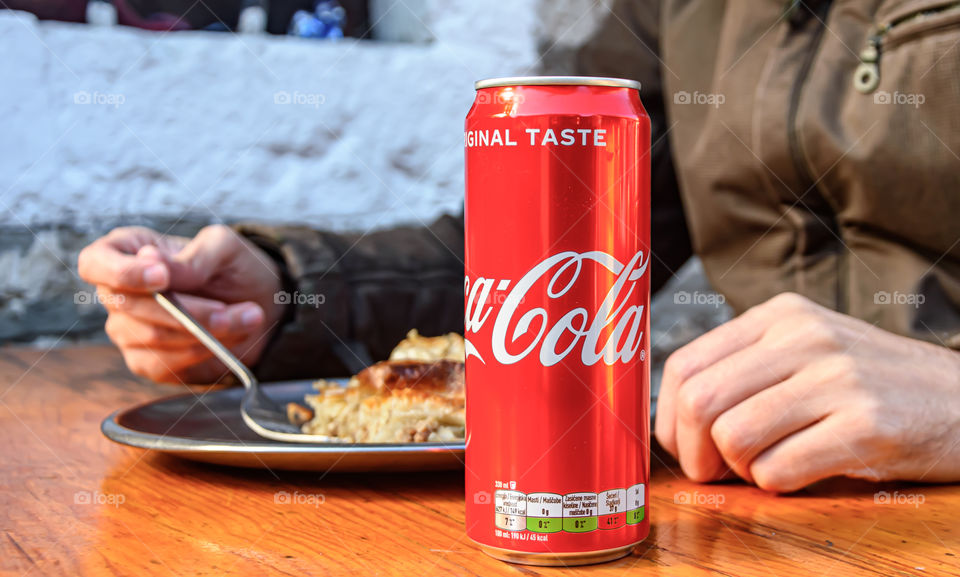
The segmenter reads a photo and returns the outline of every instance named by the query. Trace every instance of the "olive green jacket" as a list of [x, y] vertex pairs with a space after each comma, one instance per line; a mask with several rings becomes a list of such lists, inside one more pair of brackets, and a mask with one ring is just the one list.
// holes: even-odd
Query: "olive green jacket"
[[[781, 292], [792, 291], [893, 332], [960, 349], [960, 3], [940, 0], [849, 0], [790, 2], [779, 0], [617, 0], [590, 39], [575, 50], [573, 69], [546, 72], [628, 77], [642, 82], [641, 97], [653, 121], [652, 232], [655, 290], [694, 252], [700, 257], [712, 284], [738, 313]], [[412, 326], [428, 333], [462, 329], [462, 221], [447, 216], [428, 228], [404, 228], [362, 237], [302, 229], [247, 226], [242, 229], [285, 263], [291, 287], [328, 294], [325, 306], [295, 306], [260, 367], [266, 378], [345, 371], [358, 349], [378, 359]]]

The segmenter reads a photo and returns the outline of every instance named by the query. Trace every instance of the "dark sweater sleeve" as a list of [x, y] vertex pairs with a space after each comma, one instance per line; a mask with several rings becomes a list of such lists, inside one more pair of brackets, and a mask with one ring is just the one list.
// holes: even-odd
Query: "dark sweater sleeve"
[[285, 278], [282, 298], [289, 302], [288, 313], [254, 370], [264, 381], [327, 376], [348, 376], [365, 364], [385, 358], [412, 327], [427, 335], [463, 331], [463, 217], [443, 216], [430, 225], [401, 227], [362, 234], [338, 234], [302, 227], [241, 224], [234, 228], [273, 257], [281, 266]]

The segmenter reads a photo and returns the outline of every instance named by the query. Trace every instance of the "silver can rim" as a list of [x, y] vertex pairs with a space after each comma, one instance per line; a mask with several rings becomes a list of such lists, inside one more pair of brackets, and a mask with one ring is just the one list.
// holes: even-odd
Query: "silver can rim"
[[484, 79], [475, 82], [475, 90], [487, 88], [510, 86], [549, 86], [553, 85], [574, 86], [597, 86], [634, 89], [640, 92], [641, 82], [634, 80], [611, 77], [567, 76], [518, 76]]

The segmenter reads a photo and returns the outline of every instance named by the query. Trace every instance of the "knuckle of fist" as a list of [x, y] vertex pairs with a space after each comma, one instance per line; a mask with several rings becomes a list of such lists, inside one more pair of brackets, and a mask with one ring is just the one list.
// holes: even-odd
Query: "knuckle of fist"
[[698, 462], [688, 462], [683, 464], [683, 472], [693, 481], [699, 483], [705, 483], [716, 480], [715, 471]]
[[711, 435], [717, 447], [723, 455], [729, 459], [738, 460], [749, 451], [753, 442], [747, 432], [740, 427], [724, 419], [718, 419], [711, 428]]
[[819, 347], [830, 349], [836, 348], [839, 344], [839, 336], [833, 324], [820, 315], [813, 313], [807, 313], [795, 318], [783, 321], [785, 333], [791, 335], [794, 341]]
[[773, 297], [769, 302], [776, 307], [781, 309], [798, 311], [805, 310], [809, 308], [810, 301], [797, 293], [793, 292], [783, 292]]
[[783, 468], [767, 463], [752, 466], [750, 472], [756, 485], [762, 489], [772, 492], [787, 492], [793, 489], [790, 483], [788, 475]]
[[684, 349], [680, 349], [671, 355], [667, 359], [664, 366], [664, 374], [673, 378], [680, 383], [693, 375], [694, 369], [693, 363], [687, 359]]
[[841, 335], [834, 324], [823, 318], [818, 318], [816, 322], [817, 328], [817, 334], [818, 342], [825, 347], [831, 349], [837, 349], [841, 347], [842, 343]]
[[677, 397], [677, 405], [678, 415], [684, 422], [691, 423], [698, 423], [707, 418], [711, 410], [714, 396], [710, 389], [702, 386], [698, 386], [694, 383], [689, 383], [680, 390]]
[[818, 363], [814, 369], [813, 380], [814, 386], [828, 387], [830, 391], [858, 394], [866, 389], [867, 383], [863, 368], [858, 360], [849, 354], [837, 354], [829, 356]]
[[827, 362], [828, 380], [843, 385], [857, 385], [861, 382], [860, 368], [859, 364], [855, 358], [846, 354], [841, 354], [830, 358]]

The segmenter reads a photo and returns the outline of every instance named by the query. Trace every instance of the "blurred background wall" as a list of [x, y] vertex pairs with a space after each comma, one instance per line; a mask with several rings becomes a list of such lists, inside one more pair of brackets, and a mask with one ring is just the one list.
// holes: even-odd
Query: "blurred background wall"
[[383, 29], [388, 38], [403, 37], [402, 27], [419, 23], [427, 34], [407, 34], [420, 42], [345, 39], [335, 42], [278, 36], [186, 31], [162, 32], [37, 20], [31, 13], [0, 10], [0, 118], [0, 340], [95, 336], [102, 330], [103, 312], [84, 295], [93, 292], [76, 277], [76, 253], [88, 242], [119, 224], [140, 224], [188, 236], [205, 223], [249, 220], [304, 223], [319, 227], [356, 230], [427, 221], [444, 212], [459, 212], [463, 200], [462, 123], [473, 98], [473, 82], [483, 77], [536, 73], [535, 1], [518, 0], [496, 6], [481, 1], [377, 2], [374, 27]]
[[[31, 14], [0, 9], [0, 118], [0, 340], [46, 345], [103, 339], [104, 313], [75, 271], [78, 250], [115, 226], [137, 224], [188, 236], [207, 223], [251, 220], [305, 224], [337, 230], [361, 230], [427, 221], [444, 212], [460, 212], [463, 199], [462, 122], [473, 99], [473, 81], [494, 76], [573, 73], [577, 50], [611, 18], [607, 0], [515, 0], [501, 4], [460, 0], [369, 0], [369, 19], [356, 36], [335, 42], [271, 35], [242, 35], [204, 31], [151, 32], [125, 26], [103, 27], [38, 20]], [[670, 351], [730, 316], [721, 296], [712, 293], [695, 258], [653, 302], [652, 331], [655, 374]]]

